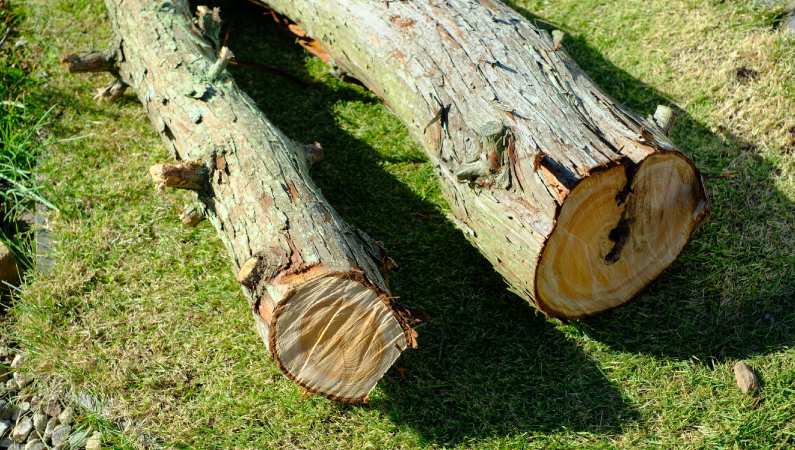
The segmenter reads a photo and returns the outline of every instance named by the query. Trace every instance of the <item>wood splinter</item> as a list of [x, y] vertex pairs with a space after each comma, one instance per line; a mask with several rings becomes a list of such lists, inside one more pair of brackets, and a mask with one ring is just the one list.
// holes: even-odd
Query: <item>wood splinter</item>
[[180, 189], [195, 190], [200, 190], [207, 182], [208, 177], [206, 169], [202, 163], [195, 161], [185, 161], [175, 164], [156, 164], [150, 167], [149, 171], [159, 191], [163, 191], [167, 187], [172, 187]]

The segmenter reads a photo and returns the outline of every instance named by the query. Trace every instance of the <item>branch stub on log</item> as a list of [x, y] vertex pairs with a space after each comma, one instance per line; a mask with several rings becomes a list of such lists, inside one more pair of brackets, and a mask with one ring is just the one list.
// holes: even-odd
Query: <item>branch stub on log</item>
[[169, 187], [191, 190], [201, 190], [208, 180], [208, 176], [206, 168], [201, 162], [193, 161], [185, 161], [175, 164], [156, 164], [150, 167], [150, 174], [158, 190], [162, 191]]

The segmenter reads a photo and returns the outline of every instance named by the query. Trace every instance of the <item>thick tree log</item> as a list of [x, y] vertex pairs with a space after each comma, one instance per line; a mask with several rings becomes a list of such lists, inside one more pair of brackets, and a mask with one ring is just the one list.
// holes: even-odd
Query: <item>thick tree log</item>
[[[118, 48], [98, 53], [116, 58], [108, 66], [135, 91], [162, 139], [179, 163], [152, 166], [151, 173], [160, 189], [171, 186], [196, 191], [201, 205], [191, 205], [186, 222], [193, 223], [205, 217], [215, 226], [234, 263], [238, 279], [250, 303], [259, 333], [281, 370], [308, 392], [347, 402], [365, 401], [372, 388], [407, 346], [416, 345], [412, 311], [395, 303], [378, 271], [391, 262], [383, 248], [344, 222], [327, 202], [309, 176], [309, 165], [323, 157], [319, 145], [304, 146], [291, 141], [270, 123], [224, 69], [232, 53], [225, 47], [217, 51], [219, 11], [199, 8], [199, 28], [191, 20], [186, 1], [106, 0]], [[71, 55], [64, 60], [74, 69], [99, 67], [97, 53], [91, 53], [92, 62], [84, 64], [81, 55]]]
[[441, 179], [441, 186], [459, 226], [504, 277], [512, 290], [551, 317], [581, 318], [614, 308], [632, 299], [676, 259], [709, 214], [705, 188], [698, 169], [667, 138], [674, 117], [664, 112], [646, 121], [609, 97], [579, 68], [561, 45], [562, 32], [552, 36], [496, 0], [439, 0], [395, 1], [351, 0], [265, 0], [268, 5], [296, 22], [316, 43], [337, 73], [358, 79], [383, 98], [422, 146]]

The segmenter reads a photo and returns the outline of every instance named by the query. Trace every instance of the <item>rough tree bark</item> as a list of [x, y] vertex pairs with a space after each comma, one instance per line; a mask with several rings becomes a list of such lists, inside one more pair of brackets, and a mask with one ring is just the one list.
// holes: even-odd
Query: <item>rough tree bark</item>
[[422, 146], [436, 170], [457, 224], [505, 278], [513, 292], [532, 302], [549, 317], [580, 318], [606, 311], [631, 300], [677, 258], [709, 213], [705, 188], [698, 169], [667, 138], [673, 122], [669, 109], [661, 106], [655, 118], [642, 119], [602, 91], [576, 64], [560, 44], [562, 33], [549, 34], [496, 0], [265, 0], [266, 4], [296, 22], [307, 35], [317, 39], [311, 48], [321, 48], [324, 58], [338, 75], [355, 77], [384, 99]]
[[345, 402], [365, 402], [370, 391], [403, 350], [415, 342], [412, 311], [394, 302], [379, 272], [392, 262], [381, 245], [345, 223], [327, 202], [309, 176], [310, 164], [322, 157], [322, 148], [294, 143], [270, 123], [224, 69], [233, 54], [225, 47], [218, 49], [219, 11], [200, 6], [196, 23], [192, 22], [186, 1], [106, 0], [116, 40], [106, 51], [65, 57], [71, 72], [109, 70], [119, 77], [112, 86], [128, 85], [136, 92], [164, 143], [178, 163], [153, 165], [150, 172], [160, 188], [171, 187], [195, 190], [199, 201], [184, 208], [181, 218], [191, 226], [206, 218], [215, 226], [232, 259], [238, 279], [254, 313], [257, 329], [281, 371], [309, 392]]

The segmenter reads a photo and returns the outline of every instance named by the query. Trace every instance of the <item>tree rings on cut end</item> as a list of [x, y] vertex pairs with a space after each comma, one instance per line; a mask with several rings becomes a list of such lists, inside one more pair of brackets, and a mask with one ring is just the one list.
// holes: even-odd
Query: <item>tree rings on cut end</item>
[[365, 402], [369, 393], [407, 345], [406, 335], [398, 320], [379, 294], [361, 282], [354, 279], [327, 276], [304, 283], [276, 309], [270, 331], [271, 350], [277, 363], [285, 374], [308, 391], [335, 400], [351, 402]]
[[677, 152], [661, 152], [650, 155], [637, 166], [618, 165], [592, 174], [577, 185], [563, 202], [555, 227], [543, 251], [537, 268], [536, 287], [536, 301], [539, 308], [549, 316], [566, 319], [587, 317], [617, 307], [632, 299], [676, 259], [707, 216], [706, 199], [699, 173], [688, 159]]

